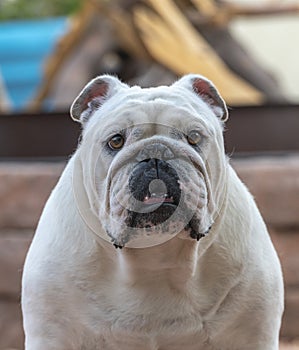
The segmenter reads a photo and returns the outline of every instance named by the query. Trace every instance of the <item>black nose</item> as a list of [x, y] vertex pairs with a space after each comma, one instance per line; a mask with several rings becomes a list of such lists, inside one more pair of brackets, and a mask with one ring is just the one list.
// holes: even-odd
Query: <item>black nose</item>
[[176, 171], [167, 161], [155, 158], [149, 158], [138, 163], [133, 170], [129, 179], [129, 188], [134, 198], [140, 201], [144, 202], [145, 198], [154, 197], [152, 196], [161, 197], [171, 200], [174, 204], [178, 205], [180, 197], [180, 188], [178, 175]]

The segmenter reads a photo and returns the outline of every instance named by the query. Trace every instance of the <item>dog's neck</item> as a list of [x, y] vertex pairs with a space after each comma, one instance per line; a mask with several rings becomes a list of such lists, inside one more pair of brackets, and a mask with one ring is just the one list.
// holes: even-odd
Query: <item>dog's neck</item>
[[199, 242], [192, 239], [181, 239], [176, 237], [163, 244], [147, 248], [125, 248], [117, 250], [112, 246], [104, 250], [110, 249], [116, 259], [113, 260], [115, 267], [114, 271], [122, 281], [130, 284], [135, 283], [150, 283], [159, 280], [168, 282], [172, 284], [178, 284], [185, 283], [195, 275], [198, 259], [198, 252]]

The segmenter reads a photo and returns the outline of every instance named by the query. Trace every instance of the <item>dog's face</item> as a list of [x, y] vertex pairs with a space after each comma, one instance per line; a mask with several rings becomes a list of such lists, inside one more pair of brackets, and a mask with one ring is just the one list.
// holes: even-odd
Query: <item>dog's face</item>
[[226, 106], [213, 85], [203, 77], [191, 75], [183, 78], [171, 86], [146, 89], [135, 87], [130, 88], [115, 78], [108, 76], [99, 77], [87, 85], [72, 105], [71, 112], [73, 118], [83, 123], [83, 137], [79, 150], [83, 171], [83, 182], [75, 186], [83, 186], [88, 198], [88, 205], [103, 227], [106, 235], [116, 246], [139, 247], [146, 247], [162, 243], [177, 235], [182, 238], [198, 240], [209, 231], [221, 203], [221, 183], [225, 169], [222, 133], [222, 120], [227, 118]]

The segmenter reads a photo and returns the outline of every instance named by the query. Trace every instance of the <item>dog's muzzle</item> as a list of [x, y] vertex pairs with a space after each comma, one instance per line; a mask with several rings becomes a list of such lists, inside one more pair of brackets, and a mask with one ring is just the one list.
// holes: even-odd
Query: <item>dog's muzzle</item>
[[127, 164], [122, 164], [112, 178], [111, 185], [107, 193], [109, 213], [109, 217], [104, 216], [105, 230], [115, 246], [119, 247], [128, 246], [150, 246], [164, 242], [179, 233], [186, 233], [192, 238], [198, 240], [205, 235], [208, 229], [208, 192], [204, 173], [192, 160], [184, 150], [173, 148], [163, 140], [159, 142], [146, 143], [141, 149], [127, 160]]
[[[134, 168], [129, 179], [129, 189], [135, 201], [132, 210], [128, 211], [127, 225], [130, 227], [139, 227], [141, 228], [153, 226], [163, 223], [173, 214], [179, 204], [181, 196], [181, 192], [178, 174], [174, 168], [165, 160], [158, 158], [148, 158], [139, 162]], [[163, 145], [159, 145], [158, 150], [165, 148], [167, 147]], [[158, 156], [163, 157], [159, 153]]]

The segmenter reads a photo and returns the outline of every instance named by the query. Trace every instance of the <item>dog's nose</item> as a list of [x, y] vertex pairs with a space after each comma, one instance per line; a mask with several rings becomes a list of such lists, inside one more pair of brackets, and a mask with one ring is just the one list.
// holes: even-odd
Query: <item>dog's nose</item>
[[169, 160], [174, 158], [174, 155], [171, 149], [165, 145], [160, 143], [153, 143], [148, 145], [139, 152], [136, 158], [137, 161], [139, 162], [143, 161], [147, 159], [152, 159]]
[[178, 175], [175, 169], [168, 161], [155, 158], [147, 158], [137, 163], [134, 168], [129, 178], [129, 188], [135, 199], [144, 202], [146, 198], [151, 198], [155, 197], [164, 198], [172, 198], [175, 203], [178, 204], [180, 197], [180, 188]]
[[140, 162], [139, 163], [143, 170], [143, 176], [152, 179], [159, 178], [159, 173], [161, 176], [162, 172], [164, 172], [170, 169], [168, 163], [164, 160], [159, 159], [155, 158], [147, 158], [149, 159], [145, 159]]

